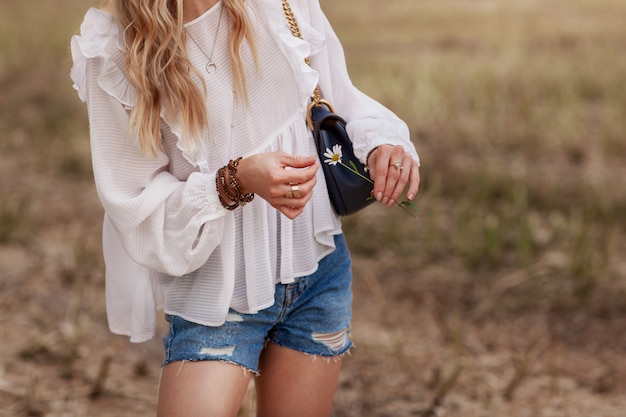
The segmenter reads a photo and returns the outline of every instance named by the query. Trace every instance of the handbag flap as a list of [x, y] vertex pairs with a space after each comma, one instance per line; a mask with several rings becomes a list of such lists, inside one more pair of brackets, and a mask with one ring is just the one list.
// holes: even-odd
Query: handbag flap
[[[364, 165], [354, 156], [352, 144], [345, 129], [346, 123], [344, 119], [324, 107], [314, 105], [311, 109], [311, 118], [313, 122], [313, 133], [318, 154], [321, 160], [330, 199], [336, 212], [343, 216], [355, 213], [375, 201], [371, 195], [373, 184], [364, 178], [369, 178]], [[338, 160], [329, 159], [328, 153], [341, 152]]]

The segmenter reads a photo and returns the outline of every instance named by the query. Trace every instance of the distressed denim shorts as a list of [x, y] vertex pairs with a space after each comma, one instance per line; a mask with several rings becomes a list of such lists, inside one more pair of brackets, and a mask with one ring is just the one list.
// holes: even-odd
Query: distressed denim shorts
[[352, 305], [351, 274], [351, 260], [343, 234], [335, 238], [336, 249], [321, 260], [317, 271], [309, 276], [299, 278], [292, 284], [277, 284], [275, 290], [275, 304], [269, 308], [254, 314], [244, 314], [231, 310], [225, 324], [216, 328], [190, 322], [178, 316], [165, 315], [171, 327], [164, 339], [165, 355], [164, 365], [176, 361], [193, 361], [216, 360], [237, 364], [257, 374], [260, 354], [267, 342], [309, 354], [324, 357], [340, 356], [352, 346], [349, 335]]

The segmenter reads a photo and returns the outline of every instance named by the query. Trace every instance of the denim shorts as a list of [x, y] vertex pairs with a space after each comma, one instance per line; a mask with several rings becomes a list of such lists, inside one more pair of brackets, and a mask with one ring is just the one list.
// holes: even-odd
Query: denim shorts
[[224, 325], [217, 327], [206, 326], [190, 322], [178, 316], [166, 315], [171, 328], [163, 340], [165, 351], [164, 365], [176, 361], [193, 361], [216, 360], [237, 364], [258, 375], [259, 357], [267, 342], [312, 355], [331, 357], [342, 355], [352, 346], [350, 339], [350, 325], [352, 308], [351, 271], [351, 260], [343, 234], [335, 237], [336, 249], [321, 260], [317, 271], [311, 275], [298, 278], [293, 284], [276, 284], [274, 305], [255, 314], [242, 314], [231, 309]]

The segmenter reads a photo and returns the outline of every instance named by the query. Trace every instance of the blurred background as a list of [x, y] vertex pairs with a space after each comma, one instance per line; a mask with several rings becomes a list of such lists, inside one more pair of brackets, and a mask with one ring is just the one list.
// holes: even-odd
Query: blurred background
[[[376, 206], [343, 221], [354, 257], [355, 312], [352, 355], [346, 358], [333, 416], [520, 416], [623, 416], [626, 405], [626, 239], [626, 2], [619, 0], [322, 0], [322, 5], [343, 42], [353, 83], [406, 119], [423, 162], [418, 219]], [[71, 88], [69, 42], [92, 1], [0, 1], [0, 312], [0, 416], [153, 416], [162, 350], [159, 339], [137, 346], [107, 332], [104, 304], [104, 274], [100, 242], [102, 211], [93, 186], [85, 108]], [[241, 416], [253, 415], [252, 393], [242, 408]]]

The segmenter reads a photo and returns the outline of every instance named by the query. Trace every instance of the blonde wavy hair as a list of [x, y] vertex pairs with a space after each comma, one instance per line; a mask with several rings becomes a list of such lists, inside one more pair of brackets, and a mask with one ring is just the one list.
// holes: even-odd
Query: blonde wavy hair
[[[202, 92], [192, 78], [193, 73], [201, 79], [199, 72], [191, 65], [185, 46], [186, 36], [183, 24], [183, 0], [110, 0], [109, 6], [123, 31], [123, 40], [126, 47], [126, 69], [128, 78], [137, 91], [138, 96], [136, 106], [131, 110], [129, 126], [136, 136], [141, 150], [148, 155], [155, 156], [162, 148], [160, 133], [161, 112], [164, 108], [168, 115], [179, 120], [182, 125], [184, 139], [187, 143], [197, 140], [202, 129], [206, 126], [207, 118], [205, 103], [206, 86]], [[255, 58], [257, 54], [252, 31], [245, 7], [245, 0], [222, 0], [224, 9], [229, 16], [232, 24], [229, 34], [229, 45], [236, 98], [247, 99], [247, 88], [240, 49], [244, 40], [248, 43]]]

